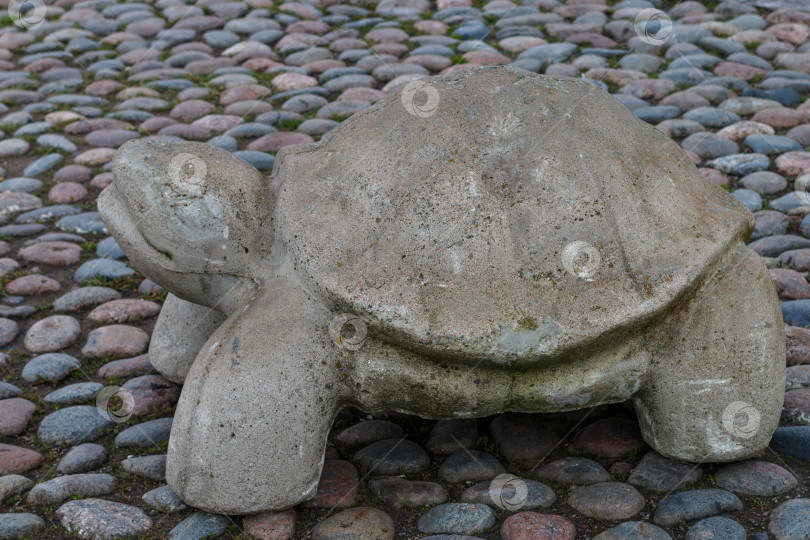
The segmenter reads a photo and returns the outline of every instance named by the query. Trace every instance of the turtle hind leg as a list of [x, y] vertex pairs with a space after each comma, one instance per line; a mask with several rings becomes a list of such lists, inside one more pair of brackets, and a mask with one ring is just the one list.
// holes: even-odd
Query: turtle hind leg
[[149, 347], [150, 362], [161, 375], [171, 381], [182, 384], [196, 356], [208, 338], [227, 317], [213, 309], [183, 300], [172, 294], [168, 294], [154, 328]]
[[312, 496], [319, 481], [328, 432], [342, 402], [333, 345], [326, 330], [330, 314], [296, 284], [287, 278], [274, 278], [265, 288], [273, 294], [261, 294], [231, 316], [208, 340], [191, 368], [178, 405], [169, 443], [166, 476], [169, 486], [190, 505], [220, 514], [249, 514], [288, 508]]
[[779, 421], [784, 396], [785, 364], [784, 333], [779, 302], [768, 272], [759, 256], [740, 243], [725, 258], [719, 269], [680, 310], [653, 328], [647, 336], [651, 363], [644, 383], [634, 399], [645, 440], [663, 455], [688, 461], [730, 461], [753, 456], [765, 449]]

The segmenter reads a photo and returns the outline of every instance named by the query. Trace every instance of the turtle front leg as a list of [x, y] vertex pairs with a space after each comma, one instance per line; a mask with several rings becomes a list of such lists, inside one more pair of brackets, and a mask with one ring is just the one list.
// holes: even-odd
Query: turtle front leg
[[670, 457], [688, 461], [731, 461], [756, 455], [766, 448], [780, 418], [785, 386], [785, 344], [780, 305], [767, 269], [760, 258], [741, 243], [725, 257], [718, 270], [677, 313], [657, 325], [646, 338], [651, 360], [645, 383], [634, 399], [645, 440], [659, 452]]
[[220, 514], [246, 514], [285, 509], [311, 497], [318, 486], [328, 432], [343, 401], [338, 373], [339, 363], [328, 335], [329, 311], [296, 283], [287, 278], [273, 278], [265, 286], [273, 294], [260, 294], [226, 320], [204, 346], [189, 373], [179, 401], [169, 443], [166, 478], [173, 491], [192, 506]]
[[209, 337], [226, 319], [225, 315], [213, 309], [183, 300], [170, 293], [166, 298], [155, 326], [149, 346], [149, 354], [150, 362], [161, 375], [171, 381], [182, 384], [194, 360]]

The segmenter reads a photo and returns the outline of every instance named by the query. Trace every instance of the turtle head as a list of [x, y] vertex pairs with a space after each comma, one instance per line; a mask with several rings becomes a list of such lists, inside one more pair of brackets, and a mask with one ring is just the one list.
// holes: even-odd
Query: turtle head
[[273, 208], [273, 193], [264, 176], [246, 162], [219, 148], [196, 142], [164, 142], [152, 140], [132, 140], [123, 145], [116, 154], [112, 165], [114, 179], [98, 199], [99, 211], [105, 223], [131, 261], [146, 275], [180, 297], [195, 303], [213, 307], [236, 289], [254, 281], [253, 268], [269, 249], [272, 227], [270, 223]]

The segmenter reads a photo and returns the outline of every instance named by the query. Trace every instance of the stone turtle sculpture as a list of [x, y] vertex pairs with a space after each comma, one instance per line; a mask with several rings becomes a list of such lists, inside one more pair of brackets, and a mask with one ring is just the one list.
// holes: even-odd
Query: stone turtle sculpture
[[[157, 330], [182, 343], [181, 356], [202, 347], [186, 376], [168, 447], [167, 482], [189, 504], [216, 513], [245, 514], [288, 508], [312, 496], [318, 484], [328, 431], [341, 408], [402, 411], [430, 418], [480, 417], [508, 411], [561, 411], [633, 399], [645, 440], [661, 454], [686, 461], [729, 461], [753, 456], [765, 448], [780, 417], [785, 375], [783, 324], [775, 290], [761, 259], [743, 244], [753, 228], [753, 218], [733, 197], [706, 182], [676, 143], [638, 119], [609, 94], [583, 81], [545, 77], [505, 67], [465, 69], [419, 81], [344, 122], [318, 143], [281, 149], [270, 179], [221, 149], [201, 144], [130, 141], [119, 150], [113, 165], [115, 179], [98, 200], [102, 217], [134, 265], [176, 295]], [[182, 379], [186, 368], [176, 365], [175, 379]], [[214, 312], [213, 317], [195, 330], [198, 320]]]

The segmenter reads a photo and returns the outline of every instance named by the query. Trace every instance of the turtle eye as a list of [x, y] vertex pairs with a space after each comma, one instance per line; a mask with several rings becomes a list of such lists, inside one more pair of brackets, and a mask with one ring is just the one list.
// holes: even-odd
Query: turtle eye
[[168, 188], [175, 195], [187, 197], [198, 197], [203, 196], [205, 179], [207, 174], [207, 167], [204, 161], [199, 157], [193, 154], [187, 153], [180, 153], [173, 157], [168, 168], [169, 177]]

